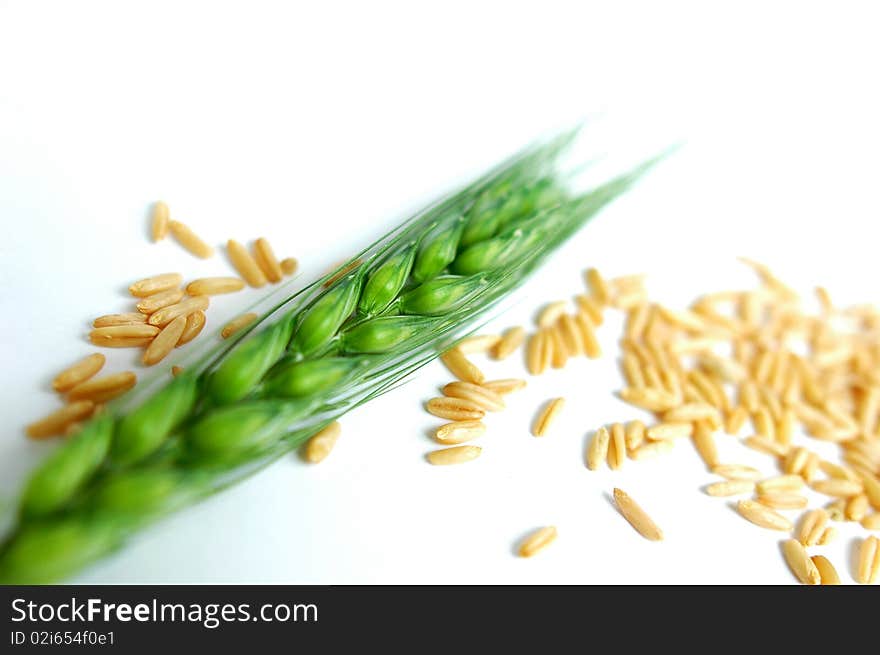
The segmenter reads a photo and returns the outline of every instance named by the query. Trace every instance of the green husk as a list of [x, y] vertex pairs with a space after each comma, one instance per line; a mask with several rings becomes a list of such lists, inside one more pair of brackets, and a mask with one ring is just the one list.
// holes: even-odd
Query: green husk
[[[429, 207], [356, 256], [351, 263], [361, 263], [338, 280], [327, 277], [276, 304], [236, 341], [213, 348], [197, 365], [187, 367], [188, 377], [167, 383], [127, 411], [119, 403], [110, 405], [107, 416], [88, 423], [81, 434], [93, 435], [95, 443], [77, 437], [33, 473], [22, 497], [19, 522], [0, 548], [0, 583], [48, 582], [64, 578], [124, 543], [133, 533], [162, 516], [232, 485], [292, 450], [337, 417], [395, 387], [470, 330], [564, 241], [605, 205], [625, 191], [653, 161], [588, 192], [572, 195], [557, 161], [575, 133], [568, 133], [511, 158], [472, 184]], [[102, 450], [99, 430], [114, 433]], [[471, 226], [466, 245], [461, 245], [465, 226]]]

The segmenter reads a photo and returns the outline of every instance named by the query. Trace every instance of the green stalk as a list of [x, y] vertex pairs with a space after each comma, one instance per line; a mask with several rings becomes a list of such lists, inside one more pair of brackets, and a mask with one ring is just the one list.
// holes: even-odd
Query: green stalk
[[37, 468], [23, 492], [18, 523], [0, 548], [0, 584], [43, 583], [63, 579], [124, 544], [133, 533], [161, 517], [239, 481], [292, 450], [340, 415], [395, 387], [473, 329], [513, 289], [576, 230], [641, 176], [656, 159], [587, 193], [572, 195], [559, 171], [558, 158], [575, 136], [570, 132], [546, 144], [533, 147], [497, 167], [462, 190], [430, 206], [355, 257], [351, 271], [325, 288], [330, 275], [278, 303], [233, 343], [215, 347], [183, 375], [142, 398], [114, 404]]

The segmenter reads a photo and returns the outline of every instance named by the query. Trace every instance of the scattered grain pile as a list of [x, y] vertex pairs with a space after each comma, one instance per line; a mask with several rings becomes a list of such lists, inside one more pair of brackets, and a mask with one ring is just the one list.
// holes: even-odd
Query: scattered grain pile
[[[764, 528], [797, 535], [781, 544], [781, 552], [797, 579], [806, 584], [834, 584], [840, 581], [830, 561], [821, 556], [810, 557], [805, 549], [830, 543], [838, 533], [828, 520], [856, 522], [869, 531], [880, 527], [880, 310], [866, 306], [836, 308], [824, 287], [815, 290], [821, 310], [813, 315], [805, 312], [796, 293], [763, 265], [743, 259], [760, 278], [756, 289], [707, 293], [680, 311], [650, 300], [641, 275], [606, 280], [596, 268], [585, 272], [586, 293], [576, 297], [576, 311], [570, 314], [564, 301], [551, 301], [538, 312], [535, 331], [530, 335], [521, 327], [510, 328], [500, 336], [477, 336], [464, 341], [443, 357], [451, 373], [470, 384], [468, 398], [473, 399], [494, 385], [465, 355], [485, 351], [497, 358], [507, 357], [525, 342], [525, 367], [534, 376], [565, 365], [572, 356], [600, 357], [596, 332], [611, 307], [626, 313], [619, 355], [625, 385], [618, 391], [621, 399], [654, 417], [647, 425], [640, 419], [598, 427], [585, 455], [586, 466], [593, 471], [603, 464], [618, 470], [626, 459], [640, 460], [661, 455], [689, 440], [716, 481], [709, 480], [703, 491], [714, 497], [740, 497], [736, 509], [745, 520]], [[736, 462], [719, 461], [716, 441], [724, 432], [767, 457], [773, 476]], [[875, 537], [864, 542], [854, 578], [864, 584], [875, 580], [880, 562]], [[544, 434], [563, 400], [558, 398], [540, 410], [531, 429], [536, 436]], [[823, 458], [809, 446], [812, 440], [836, 445], [839, 458]], [[484, 406], [474, 404], [449, 415], [473, 421]], [[810, 507], [805, 488], [827, 497], [827, 507]], [[437, 414], [444, 403], [437, 398], [428, 403], [429, 412]], [[802, 512], [799, 519], [788, 518], [786, 512]]]
[[[256, 287], [280, 282], [284, 275], [291, 275], [297, 270], [297, 260], [290, 258], [278, 261], [270, 244], [264, 237], [254, 241], [252, 257], [243, 245], [230, 239], [230, 260], [243, 277], [216, 277], [195, 279], [184, 286], [184, 276], [177, 272], [157, 274], [134, 282], [128, 288], [135, 301], [135, 311], [100, 316], [93, 321], [93, 329], [89, 334], [89, 342], [101, 348], [143, 348], [143, 366], [157, 365], [176, 349], [195, 339], [205, 326], [209, 296], [236, 292], [245, 288], [245, 282]], [[64, 369], [53, 380], [53, 388], [66, 397], [67, 405], [27, 427], [26, 432], [32, 439], [73, 434], [81, 423], [101, 408], [104, 403], [125, 393], [136, 385], [137, 377], [133, 370], [93, 379], [107, 361], [103, 354], [94, 353]], [[215, 251], [186, 225], [172, 219], [168, 205], [161, 201], [154, 204], [151, 216], [151, 237], [154, 242], [164, 240], [169, 233], [191, 254], [204, 259], [212, 257]], [[220, 333], [226, 339], [244, 328], [256, 318], [256, 314], [244, 314], [229, 322]], [[172, 367], [172, 374], [179, 372], [179, 367]]]

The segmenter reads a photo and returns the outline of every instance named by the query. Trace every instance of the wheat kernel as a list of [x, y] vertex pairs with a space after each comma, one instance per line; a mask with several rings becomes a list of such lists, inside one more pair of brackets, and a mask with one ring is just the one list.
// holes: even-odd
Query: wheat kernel
[[227, 241], [227, 254], [233, 266], [239, 274], [251, 287], [257, 288], [264, 287], [267, 282], [266, 277], [255, 260], [242, 244], [235, 240], [231, 239]]
[[334, 447], [341, 433], [341, 426], [338, 421], [334, 421], [311, 437], [307, 442], [304, 449], [304, 457], [307, 462], [312, 463], [318, 463], [324, 460], [330, 453]]
[[505, 407], [505, 403], [503, 397], [498, 393], [492, 390], [472, 383], [461, 381], [457, 381], [449, 383], [443, 387], [443, 394], [448, 397], [459, 398], [471, 401], [487, 411], [499, 411]]
[[789, 531], [793, 528], [790, 520], [771, 509], [751, 500], [740, 500], [737, 504], [737, 512], [747, 520], [761, 527], [783, 531]]
[[821, 577], [818, 569], [808, 555], [802, 544], [794, 539], [789, 539], [783, 542], [782, 548], [785, 559], [790, 569], [795, 576], [802, 584], [815, 585], [821, 583]]
[[159, 292], [151, 295], [144, 298], [136, 304], [138, 312], [149, 315], [164, 307], [177, 303], [183, 298], [184, 294], [183, 290], [179, 289], [170, 289], [168, 290]]
[[811, 558], [814, 564], [819, 572], [822, 585], [839, 585], [841, 584], [839, 576], [830, 561], [825, 556], [817, 555]]
[[106, 361], [106, 357], [102, 354], [98, 353], [94, 353], [80, 360], [71, 366], [59, 373], [53, 380], [52, 385], [53, 389], [59, 392], [65, 392], [77, 385], [91, 378], [100, 371]]
[[481, 453], [482, 449], [477, 446], [467, 445], [465, 446], [456, 446], [439, 450], [432, 451], [426, 455], [427, 460], [434, 465], [452, 465], [467, 462], [476, 459]]
[[177, 344], [177, 347], [184, 345], [194, 339], [203, 329], [206, 323], [206, 317], [203, 311], [196, 311], [186, 316], [186, 322], [184, 330]]
[[726, 480], [721, 482], [712, 483], [705, 488], [707, 494], [714, 497], [725, 497], [744, 494], [753, 492], [755, 488], [755, 482], [748, 480]]
[[560, 397], [552, 400], [546, 405], [536, 418], [532, 428], [532, 434], [537, 437], [544, 436], [552, 423], [564, 407], [565, 403], [565, 399]]
[[186, 316], [179, 316], [166, 325], [162, 330], [152, 341], [143, 354], [142, 361], [145, 366], [150, 366], [155, 364], [162, 360], [174, 349], [180, 338], [185, 328], [186, 322]]
[[298, 268], [298, 262], [295, 258], [289, 257], [281, 260], [280, 265], [283, 273], [288, 276], [294, 274]]
[[151, 222], [151, 234], [153, 242], [158, 242], [166, 237], [169, 229], [170, 211], [166, 203], [158, 201], [153, 204]]
[[40, 420], [29, 424], [26, 428], [27, 435], [34, 440], [62, 434], [67, 427], [72, 424], [86, 418], [91, 415], [94, 409], [94, 403], [90, 400], [87, 399], [69, 403]]
[[169, 227], [172, 234], [181, 246], [197, 257], [204, 259], [211, 257], [214, 252], [213, 248], [206, 243], [199, 237], [186, 225], [172, 219], [169, 223]]
[[625, 492], [620, 489], [616, 488], [613, 491], [614, 500], [617, 506], [622, 515], [633, 527], [640, 534], [648, 540], [658, 541], [663, 539], [663, 534], [661, 530], [641, 507]]
[[539, 529], [529, 535], [521, 544], [518, 550], [520, 557], [531, 557], [547, 547], [557, 538], [557, 529], [553, 526], [548, 526]]
[[146, 297], [161, 292], [176, 288], [180, 286], [182, 282], [182, 275], [178, 273], [166, 273], [135, 281], [129, 288], [129, 292], [136, 297]]
[[139, 312], [129, 312], [131, 313], [112, 314], [106, 315], [96, 318], [93, 322], [93, 327], [97, 328], [114, 326], [146, 323], [147, 316]]
[[221, 338], [226, 339], [245, 328], [257, 320], [258, 316], [256, 313], [250, 312], [238, 316], [227, 323], [221, 330]]
[[436, 416], [454, 421], [475, 420], [482, 419], [485, 415], [485, 410], [475, 403], [471, 401], [458, 398], [446, 397], [433, 398], [426, 403], [426, 408], [428, 412]]
[[283, 272], [271, 246], [267, 239], [260, 237], [254, 243], [253, 248], [255, 260], [267, 279], [273, 283], [281, 282], [283, 276]]
[[189, 283], [186, 287], [186, 293], [191, 296], [198, 296], [203, 295], [207, 296], [230, 293], [239, 291], [245, 288], [245, 283], [241, 278], [225, 276], [227, 277], [220, 277], [200, 278]]

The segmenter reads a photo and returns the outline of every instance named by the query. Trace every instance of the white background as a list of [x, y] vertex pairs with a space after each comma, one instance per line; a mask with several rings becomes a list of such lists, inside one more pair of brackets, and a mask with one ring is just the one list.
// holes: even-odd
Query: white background
[[[0, 478], [8, 508], [25, 473], [51, 446], [26, 441], [21, 428], [59, 404], [47, 385], [58, 368], [92, 351], [84, 336], [94, 315], [130, 309], [124, 289], [134, 278], [177, 269], [189, 277], [229, 273], [224, 257], [197, 261], [171, 242], [153, 245], [145, 238], [149, 204], [158, 198], [213, 243], [268, 236], [281, 255], [295, 254], [304, 265], [297, 287], [393, 226], [412, 209], [548, 130], [591, 116], [586, 153], [634, 158], [666, 143], [685, 139], [687, 146], [581, 233], [517, 295], [519, 303], [496, 327], [528, 321], [540, 302], [578, 293], [582, 268], [593, 264], [610, 275], [647, 271], [653, 294], [679, 307], [700, 292], [751, 283], [734, 256], [746, 253], [771, 264], [806, 295], [815, 283], [825, 283], [840, 302], [875, 300], [880, 139], [877, 20], [866, 3], [610, 3], [424, 2], [420, 3], [0, 2], [0, 354], [4, 381], [0, 409]], [[433, 420], [420, 407], [449, 376], [439, 364], [425, 368], [412, 383], [343, 418], [343, 435], [328, 461], [310, 468], [291, 455], [245, 483], [144, 532], [128, 548], [77, 577], [77, 582], [448, 583], [791, 583], [774, 534], [745, 523], [725, 503], [698, 491], [711, 479], [686, 443], [665, 460], [627, 464], [621, 473], [589, 473], [582, 464], [586, 436], [598, 424], [639, 416], [612, 396], [620, 381], [612, 356], [533, 379], [505, 413], [491, 416], [481, 459], [462, 467], [434, 468], [423, 461]], [[660, 545], [639, 539], [606, 499], [613, 485], [627, 490], [652, 514], [668, 535]], [[558, 543], [531, 561], [514, 557], [512, 548], [523, 534], [546, 523], [559, 526]], [[570, 403], [549, 437], [533, 439], [527, 427], [540, 403], [559, 394]], [[261, 293], [250, 291], [213, 302], [208, 328], [213, 331]], [[835, 544], [824, 549], [849, 581], [853, 529], [849, 525]], [[768, 460], [722, 437], [723, 458], [769, 468]], [[520, 359], [484, 365], [492, 377], [524, 374]], [[108, 371], [135, 365], [135, 353], [110, 352]], [[613, 317], [601, 334], [606, 351], [612, 352], [619, 321]]]

